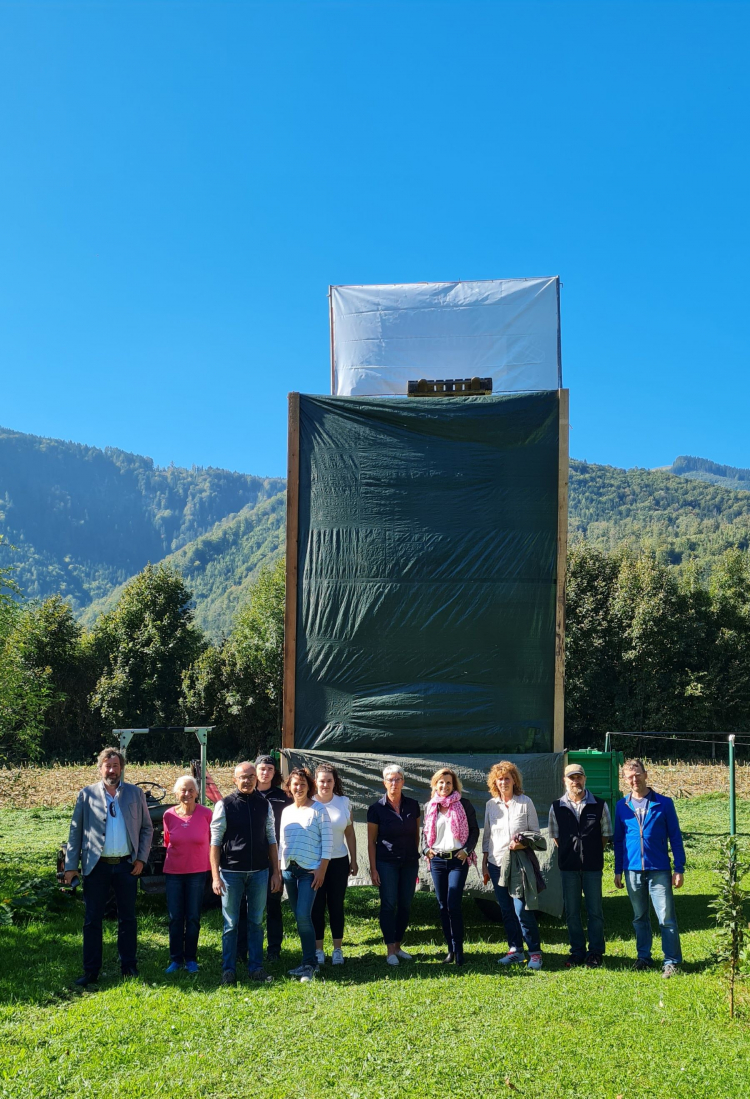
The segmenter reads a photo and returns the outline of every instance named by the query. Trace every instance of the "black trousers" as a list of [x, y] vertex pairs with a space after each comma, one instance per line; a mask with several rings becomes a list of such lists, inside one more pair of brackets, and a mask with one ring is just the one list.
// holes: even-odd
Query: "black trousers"
[[449, 950], [459, 954], [463, 952], [464, 932], [464, 925], [462, 909], [462, 899], [469, 868], [468, 860], [462, 862], [455, 858], [447, 860], [435, 857], [431, 860], [430, 868], [437, 898], [444, 937]]
[[349, 855], [332, 859], [329, 863], [323, 883], [316, 893], [312, 911], [312, 918], [316, 940], [324, 939], [326, 909], [328, 912], [331, 935], [334, 939], [342, 938], [344, 930], [344, 902], [348, 881], [350, 866]]
[[85, 974], [97, 976], [102, 966], [102, 924], [109, 892], [112, 887], [116, 898], [118, 917], [118, 952], [122, 972], [128, 972], [136, 969], [137, 936], [136, 905], [138, 878], [132, 875], [133, 864], [129, 859], [116, 864], [107, 863], [100, 859], [88, 875], [83, 877], [83, 890], [85, 907], [83, 933], [83, 962]]

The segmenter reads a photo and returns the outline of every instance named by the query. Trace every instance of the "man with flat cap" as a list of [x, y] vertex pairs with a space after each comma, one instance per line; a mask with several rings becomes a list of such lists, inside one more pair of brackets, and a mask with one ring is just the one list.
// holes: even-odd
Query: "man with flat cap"
[[[557, 846], [570, 948], [569, 968], [584, 964], [591, 968], [600, 968], [605, 948], [602, 897], [604, 850], [613, 832], [608, 804], [586, 789], [586, 774], [581, 764], [570, 764], [564, 771], [565, 794], [551, 805], [549, 816], [549, 834]], [[585, 901], [587, 916], [588, 951], [581, 918], [582, 895]]]

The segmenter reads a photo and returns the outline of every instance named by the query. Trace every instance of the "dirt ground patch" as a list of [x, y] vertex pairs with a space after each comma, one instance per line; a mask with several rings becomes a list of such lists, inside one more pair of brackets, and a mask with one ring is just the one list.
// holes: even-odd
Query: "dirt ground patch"
[[[92, 766], [71, 765], [67, 766], [54, 765], [45, 767], [32, 766], [15, 768], [0, 768], [0, 806], [13, 806], [20, 808], [68, 806], [73, 803], [79, 789], [97, 780], [97, 770]], [[712, 792], [729, 793], [728, 767], [719, 763], [647, 762], [650, 782], [656, 790], [674, 798], [684, 798]], [[155, 781], [171, 791], [177, 777], [187, 769], [174, 764], [129, 764], [126, 777], [130, 782]], [[209, 772], [223, 794], [232, 789], [233, 764], [223, 766], [209, 766]], [[750, 764], [737, 764], [736, 779], [738, 797], [750, 799]]]

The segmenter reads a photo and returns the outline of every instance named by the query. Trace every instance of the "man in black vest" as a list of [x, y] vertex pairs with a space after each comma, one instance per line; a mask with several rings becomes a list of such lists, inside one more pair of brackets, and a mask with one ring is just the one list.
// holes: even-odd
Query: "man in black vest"
[[[258, 780], [257, 790], [271, 805], [274, 814], [277, 842], [280, 835], [280, 820], [283, 809], [288, 805], [293, 803], [293, 798], [281, 787], [281, 775], [272, 756], [264, 754], [257, 757], [255, 763]], [[267, 945], [266, 959], [269, 963], [278, 961], [283, 940], [282, 891], [272, 892], [269, 882], [266, 913]]]
[[[586, 790], [586, 778], [583, 766], [572, 764], [565, 768], [564, 777], [566, 793], [551, 805], [549, 816], [549, 834], [557, 845], [570, 947], [569, 967], [585, 964], [590, 968], [600, 968], [605, 948], [602, 902], [602, 884], [605, 846], [613, 833], [608, 803]], [[581, 901], [582, 893], [586, 904], [589, 945], [588, 953], [581, 918]]]
[[280, 891], [282, 887], [273, 812], [270, 803], [256, 790], [257, 778], [255, 764], [246, 761], [237, 765], [233, 776], [237, 789], [216, 805], [211, 824], [210, 860], [213, 892], [221, 896], [224, 922], [222, 944], [222, 984], [236, 983], [237, 936], [240, 907], [243, 897], [247, 898], [247, 944], [248, 972], [252, 980], [266, 982], [272, 980], [263, 967], [263, 923], [270, 870], [271, 890]]

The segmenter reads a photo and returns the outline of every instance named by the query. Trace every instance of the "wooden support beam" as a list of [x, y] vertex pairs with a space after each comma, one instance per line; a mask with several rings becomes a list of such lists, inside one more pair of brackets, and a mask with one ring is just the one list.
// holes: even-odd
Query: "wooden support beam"
[[553, 751], [562, 751], [564, 747], [564, 687], [565, 665], [565, 620], [568, 513], [569, 453], [569, 391], [561, 388], [558, 392], [559, 409], [558, 514], [556, 609], [554, 709], [553, 728]]
[[287, 483], [285, 608], [283, 708], [282, 748], [293, 748], [295, 741], [295, 696], [298, 562], [299, 502], [299, 393], [293, 392], [288, 396], [288, 460]]

